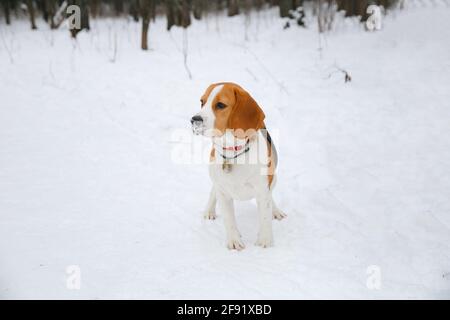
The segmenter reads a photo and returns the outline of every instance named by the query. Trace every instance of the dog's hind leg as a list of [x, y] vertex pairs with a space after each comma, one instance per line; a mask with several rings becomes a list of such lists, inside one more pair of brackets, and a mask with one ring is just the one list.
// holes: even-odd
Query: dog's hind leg
[[214, 187], [214, 185], [211, 189], [208, 202], [206, 208], [204, 212], [204, 218], [210, 220], [214, 220], [216, 217], [216, 193]]
[[272, 196], [272, 211], [273, 219], [281, 220], [286, 217], [287, 217], [287, 215], [277, 207]]
[[258, 195], [256, 199], [259, 215], [259, 228], [257, 240], [256, 245], [266, 248], [273, 245], [272, 220], [272, 201], [271, 196], [268, 191], [266, 194]]

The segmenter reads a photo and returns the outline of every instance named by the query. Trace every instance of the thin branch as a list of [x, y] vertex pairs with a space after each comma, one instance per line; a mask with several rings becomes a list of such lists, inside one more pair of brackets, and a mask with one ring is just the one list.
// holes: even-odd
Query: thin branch
[[284, 84], [278, 80], [277, 79], [273, 74], [258, 57], [255, 53], [248, 48], [246, 47], [244, 47], [255, 59], [260, 65], [263, 69], [275, 83], [279, 86], [280, 90], [285, 92], [288, 96], [289, 94], [289, 93]]
[[326, 79], [330, 79], [332, 75], [338, 72], [343, 73], [344, 75], [344, 81], [345, 83], [353, 81], [351, 76], [346, 70], [341, 68], [335, 64], [333, 67], [336, 69], [330, 73], [326, 78]]
[[0, 30], [1, 38], [2, 38], [2, 42], [5, 48], [6, 52], [7, 52], [10, 59], [11, 64], [15, 63], [14, 62], [13, 56], [11, 51], [7, 44], [2, 30]]
[[111, 63], [115, 63], [117, 55], [117, 32], [118, 31], [114, 30], [114, 34], [113, 51], [113, 56], [110, 60]]
[[187, 64], [188, 52], [188, 39], [187, 28], [183, 28], [183, 50], [184, 66], [189, 77], [189, 79], [192, 79], [192, 75]]
[[246, 67], [245, 69], [247, 73], [249, 73], [257, 83], [258, 81], [258, 79], [250, 69]]

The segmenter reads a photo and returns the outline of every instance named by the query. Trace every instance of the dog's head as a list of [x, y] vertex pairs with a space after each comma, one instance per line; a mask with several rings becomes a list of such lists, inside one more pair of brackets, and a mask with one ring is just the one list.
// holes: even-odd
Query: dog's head
[[195, 134], [201, 134], [213, 137], [222, 136], [225, 132], [230, 131], [238, 138], [242, 138], [249, 137], [264, 126], [264, 113], [249, 93], [238, 85], [233, 83], [215, 83], [208, 87], [200, 99], [201, 105], [201, 111], [191, 118], [192, 129]]

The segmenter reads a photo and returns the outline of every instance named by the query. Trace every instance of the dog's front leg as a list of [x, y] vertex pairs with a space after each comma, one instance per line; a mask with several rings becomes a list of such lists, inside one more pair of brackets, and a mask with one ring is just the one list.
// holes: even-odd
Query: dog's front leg
[[234, 212], [234, 206], [233, 199], [222, 192], [217, 190], [216, 193], [218, 207], [220, 212], [223, 216], [227, 235], [227, 248], [232, 249], [241, 250], [245, 248], [243, 243], [239, 232], [237, 228]]
[[272, 200], [271, 195], [269, 191], [260, 194], [257, 198], [257, 204], [259, 215], [259, 230], [256, 245], [266, 248], [272, 246], [273, 242], [272, 225]]
[[213, 186], [210, 192], [208, 203], [205, 210], [204, 214], [204, 218], [209, 220], [213, 220], [216, 219], [216, 194], [214, 186]]

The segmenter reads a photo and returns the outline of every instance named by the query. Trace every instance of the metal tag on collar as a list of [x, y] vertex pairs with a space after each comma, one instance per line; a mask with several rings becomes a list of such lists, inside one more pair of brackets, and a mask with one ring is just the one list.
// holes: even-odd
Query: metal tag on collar
[[222, 168], [225, 173], [227, 173], [231, 172], [232, 168], [232, 164], [228, 162], [225, 160], [222, 165]]

